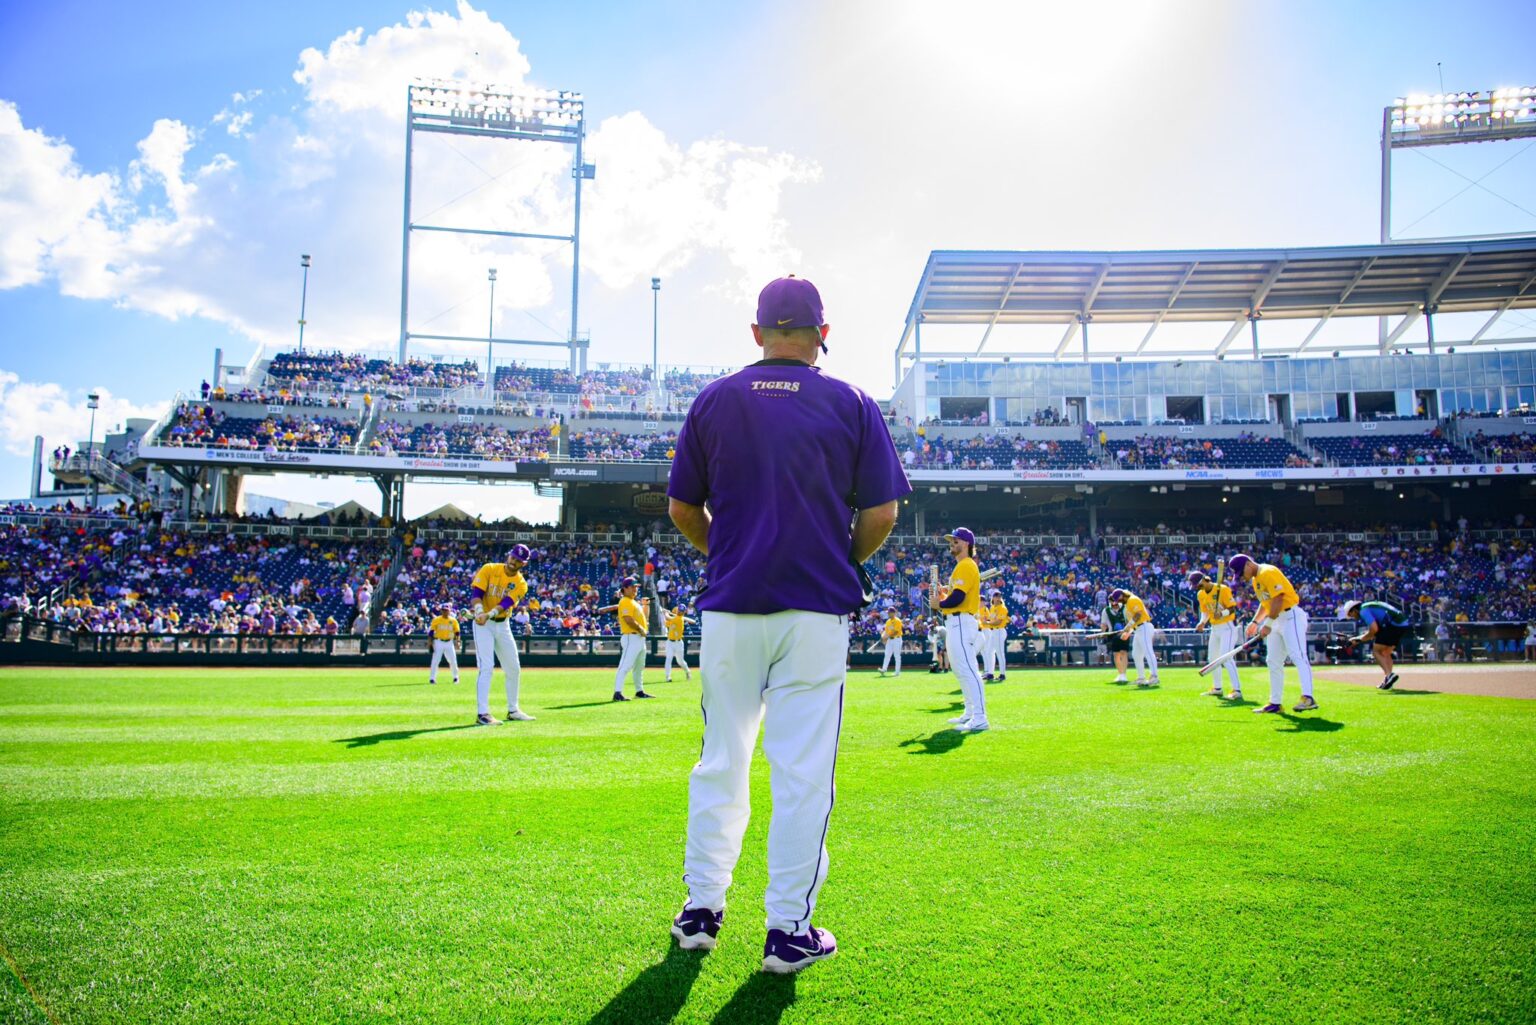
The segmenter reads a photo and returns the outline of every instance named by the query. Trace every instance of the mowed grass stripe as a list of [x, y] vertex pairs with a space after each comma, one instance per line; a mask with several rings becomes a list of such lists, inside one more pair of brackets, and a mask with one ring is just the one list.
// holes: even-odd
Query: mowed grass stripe
[[687, 774], [699, 746], [698, 682], [655, 683], [657, 702], [609, 704], [610, 672], [526, 672], [523, 703], [538, 722], [462, 730], [473, 710], [471, 682], [427, 688], [419, 671], [0, 671], [0, 934], [63, 1021], [781, 1021], [1524, 1021], [1536, 1005], [1536, 878], [1528, 852], [1536, 847], [1536, 703], [1319, 686], [1320, 713], [1275, 720], [1202, 698], [1193, 672], [1168, 671], [1161, 692], [1126, 691], [1101, 672], [1018, 672], [988, 691], [994, 731], [965, 739], [943, 728], [957, 700], [952, 678], [907, 672], [898, 680], [857, 673], [850, 682], [828, 885], [817, 918], [840, 934], [845, 953], [791, 982], [758, 978], [769, 782], [760, 760], [753, 783], [755, 814], [720, 949], [706, 958], [671, 951], [665, 928], [679, 901]]

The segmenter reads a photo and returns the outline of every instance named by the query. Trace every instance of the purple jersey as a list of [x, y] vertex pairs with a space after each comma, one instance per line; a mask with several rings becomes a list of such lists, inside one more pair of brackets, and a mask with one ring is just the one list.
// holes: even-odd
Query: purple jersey
[[709, 505], [713, 517], [709, 532], [708, 587], [696, 600], [699, 610], [756, 615], [795, 610], [847, 615], [861, 607], [862, 589], [851, 555], [853, 512], [896, 500], [912, 491], [876, 402], [860, 390], [797, 360], [763, 360], [708, 385], [693, 402], [678, 438], [668, 486], [668, 496], [693, 505]]

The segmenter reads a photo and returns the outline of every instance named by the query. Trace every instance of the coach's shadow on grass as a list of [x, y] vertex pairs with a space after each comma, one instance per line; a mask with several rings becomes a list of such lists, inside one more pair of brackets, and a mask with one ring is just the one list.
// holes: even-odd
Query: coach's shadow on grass
[[700, 950], [688, 951], [671, 944], [663, 961], [645, 969], [591, 1019], [589, 1025], [642, 1025], [647, 1022], [662, 1025], [672, 1021], [681, 1010], [702, 968], [708, 952]]
[[479, 728], [475, 723], [415, 730], [399, 730], [347, 738], [339, 738], [333, 742], [346, 744], [349, 749], [375, 745], [384, 741], [407, 740], [420, 735], [442, 732], [447, 732]]
[[1282, 712], [1277, 714], [1292, 725], [1275, 730], [1278, 732], [1307, 733], [1317, 733], [1334, 732], [1344, 728], [1344, 723], [1317, 717], [1304, 717]]

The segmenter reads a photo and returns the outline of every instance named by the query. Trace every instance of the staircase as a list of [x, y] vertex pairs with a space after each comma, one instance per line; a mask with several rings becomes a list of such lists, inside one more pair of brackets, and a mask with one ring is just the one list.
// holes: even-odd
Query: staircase
[[374, 591], [369, 609], [369, 633], [377, 633], [382, 620], [382, 614], [391, 598], [404, 563], [404, 544], [402, 535], [397, 532], [391, 537], [390, 548], [390, 563]]

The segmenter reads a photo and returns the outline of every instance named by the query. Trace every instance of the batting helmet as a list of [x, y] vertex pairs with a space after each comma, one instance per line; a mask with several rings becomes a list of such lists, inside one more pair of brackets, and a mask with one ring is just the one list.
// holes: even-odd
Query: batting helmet
[[531, 551], [527, 545], [519, 543], [514, 545], [507, 553], [507, 561], [518, 561], [526, 564], [531, 561]]
[[1109, 604], [1116, 605], [1124, 604], [1129, 593], [1120, 588], [1116, 588], [1109, 593], [1108, 598]]
[[1228, 569], [1238, 580], [1242, 580], [1248, 566], [1257, 564], [1249, 555], [1240, 553], [1233, 556], [1228, 563]]

